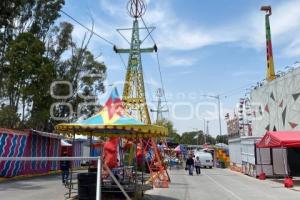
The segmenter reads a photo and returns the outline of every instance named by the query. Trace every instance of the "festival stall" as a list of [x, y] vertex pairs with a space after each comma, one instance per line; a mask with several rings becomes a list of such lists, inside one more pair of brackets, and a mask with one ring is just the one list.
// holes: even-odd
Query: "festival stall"
[[[283, 165], [284, 171], [280, 174], [285, 176], [285, 186], [289, 187], [292, 186], [292, 180], [291, 176], [299, 176], [300, 174], [300, 132], [298, 131], [268, 131], [263, 137], [256, 145], [256, 147], [258, 150], [258, 160], [262, 160], [261, 149], [269, 149], [270, 153], [270, 157], [273, 173], [275, 173], [275, 166], [276, 164], [273, 159], [275, 148], [281, 152], [282, 159], [275, 159], [277, 160], [281, 160]], [[260, 179], [265, 179], [265, 174], [261, 165], [261, 170], [259, 176]]]
[[174, 166], [177, 168], [183, 167], [183, 164], [188, 152], [184, 145], [180, 144], [173, 149], [168, 150], [171, 151], [166, 155], [170, 155], [168, 159], [168, 161], [170, 169]]
[[216, 162], [216, 166], [221, 168], [225, 168], [229, 166], [230, 165], [230, 161], [228, 145], [221, 143], [217, 144], [216, 144], [214, 148], [214, 152], [215, 156], [214, 157]]
[[176, 152], [176, 156], [178, 157], [182, 156], [180, 157], [186, 158], [188, 153], [188, 152], [185, 146], [181, 144], [180, 144], [176, 147], [175, 147], [174, 151]]

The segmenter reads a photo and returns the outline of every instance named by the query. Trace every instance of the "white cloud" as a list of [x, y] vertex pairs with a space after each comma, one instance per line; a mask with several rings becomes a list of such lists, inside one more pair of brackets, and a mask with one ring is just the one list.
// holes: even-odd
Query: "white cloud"
[[169, 67], [178, 67], [176, 66], [185, 67], [192, 66], [197, 60], [196, 58], [192, 57], [181, 57], [173, 56], [169, 56], [165, 58], [164, 62], [164, 66]]
[[289, 33], [294, 33], [291, 31], [299, 31], [300, 19], [300, 1], [283, 1], [285, 2], [279, 5], [279, 6], [274, 8], [273, 15], [273, 21], [272, 19], [273, 26], [272, 30], [275, 36], [278, 35]]
[[[201, 25], [192, 23], [189, 21], [185, 21], [176, 16], [176, 11], [171, 8], [170, 2], [164, 1], [156, 1], [151, 10], [148, 10], [144, 18], [145, 18], [146, 23], [156, 24], [157, 28], [155, 37], [159, 48], [170, 50], [193, 50], [202, 48], [206, 46], [215, 45], [223, 43], [231, 42], [254, 43], [252, 41], [262, 43], [264, 40], [264, 25], [262, 25], [261, 31], [262, 39], [255, 38], [256, 34], [253, 34], [253, 31], [249, 31], [248, 29], [241, 29], [245, 26], [244, 24], [250, 24], [252, 30], [258, 31], [256, 20], [254, 21], [252, 20], [252, 16], [246, 19], [250, 22], [249, 23], [235, 21], [229, 24], [225, 24], [219, 27], [204, 27]], [[254, 38], [251, 38], [252, 34], [254, 35]], [[264, 24], [263, 20], [259, 19], [263, 22], [261, 23]], [[240, 24], [244, 23], [243, 25]]]
[[169, 2], [163, 1], [156, 1], [151, 10], [148, 10], [145, 16], [145, 21], [149, 23], [154, 24], [157, 26], [156, 36], [158, 45], [159, 48], [163, 48], [173, 50], [191, 50], [200, 48], [206, 46], [224, 42], [228, 42], [234, 39], [228, 35], [228, 37], [223, 37], [223, 36], [218, 29], [207, 29], [207, 27], [203, 27], [193, 24], [188, 23], [190, 22], [183, 21], [176, 16], [175, 11], [171, 9]]
[[296, 39], [292, 41], [283, 51], [284, 55], [288, 56], [289, 57], [295, 57], [300, 55], [300, 39]]
[[228, 40], [224, 38], [224, 39], [219, 38], [216, 36], [206, 33], [203, 31], [199, 29], [194, 31], [190, 31], [190, 27], [187, 26], [183, 24], [179, 25], [178, 25], [177, 29], [173, 31], [174, 30], [165, 30], [162, 34], [160, 45], [163, 48], [165, 48], [177, 50], [191, 50], [200, 48], [206, 46], [224, 42], [227, 42]]
[[[265, 36], [264, 13], [258, 10], [259, 8], [250, 11], [239, 18], [218, 27], [208, 26], [204, 26], [188, 20], [184, 20], [176, 15], [176, 11], [172, 6], [172, 2], [160, 0], [152, 1], [147, 0], [148, 8], [144, 17], [145, 21], [148, 26], [153, 24], [158, 28], [154, 33], [154, 37], [157, 43], [159, 49], [174, 51], [178, 50], [185, 51], [199, 49], [207, 46], [216, 45], [224, 43], [234, 43], [243, 47], [250, 48], [261, 49], [265, 48]], [[300, 1], [282, 1], [273, 5], [273, 13], [270, 18], [271, 22], [271, 28], [274, 46], [280, 46], [278, 53], [282, 53], [286, 56], [300, 56], [300, 43], [295, 37], [300, 34]], [[120, 37], [114, 29], [118, 27], [132, 27], [132, 20], [129, 16], [126, 10], [126, 2], [119, 0], [114, 1], [104, 0], [98, 0], [104, 15], [108, 16], [109, 22], [102, 19], [99, 16], [95, 17], [95, 31], [122, 47], [127, 47], [126, 41]], [[190, 65], [194, 62], [189, 61], [185, 58], [177, 61], [178, 65], [185, 64]], [[81, 37], [85, 31], [77, 26], [75, 28], [77, 37]], [[145, 45], [150, 45], [151, 41], [149, 37]], [[143, 26], [142, 21], [139, 26]], [[173, 62], [169, 64], [177, 64]]]
[[[300, 42], [298, 42], [296, 36], [300, 34], [300, 1], [295, 1], [281, 1], [281, 3], [272, 6], [272, 15], [270, 16], [271, 32], [272, 41], [274, 46], [283, 46], [284, 51], [277, 52], [286, 55], [292, 56], [300, 55]], [[265, 48], [265, 27], [264, 14], [260, 11], [252, 11], [248, 16], [247, 22], [243, 22], [249, 27], [241, 30], [240, 36], [240, 40], [246, 42], [250, 47], [259, 48]], [[245, 25], [241, 25], [241, 27], [245, 27]]]
[[[145, 16], [146, 21], [157, 25], [156, 37], [160, 48], [163, 48], [171, 50], [192, 50], [201, 48], [207, 46], [230, 42], [234, 42], [245, 47], [259, 49], [265, 48], [265, 28], [264, 13], [259, 10], [253, 10], [236, 20], [218, 27], [202, 27], [201, 25], [193, 24], [188, 21], [184, 21], [177, 16], [176, 15], [176, 11], [171, 9], [170, 2], [162, 1], [155, 1], [155, 4], [151, 10], [148, 10]], [[297, 39], [293, 40], [295, 36], [300, 34], [300, 1], [283, 1], [273, 6], [273, 13], [270, 18], [271, 24], [271, 32], [273, 39], [273, 43], [277, 45], [286, 45], [285, 55], [294, 56], [300, 55], [300, 43]]]
[[100, 3], [101, 9], [107, 12], [111, 15], [115, 16], [116, 15], [121, 16], [119, 15], [124, 15], [125, 11], [126, 11], [125, 9], [125, 5], [127, 5], [123, 2], [125, 1], [119, 1], [113, 0], [115, 1], [107, 0], [100, 0]]
[[[93, 16], [94, 20], [95, 20], [94, 25], [94, 32], [109, 40], [114, 40], [112, 39], [116, 38], [117, 34], [111, 26], [105, 22]], [[81, 42], [83, 39], [85, 34], [87, 34], [88, 37], [90, 34], [90, 32], [83, 27], [76, 23], [71, 23], [74, 25], [74, 29], [72, 33], [72, 34], [76, 41]], [[92, 29], [92, 22], [90, 18], [85, 21], [87, 22], [83, 22], [85, 26], [89, 28], [90, 29]], [[94, 42], [95, 41], [103, 43], [107, 44], [102, 39], [95, 35], [94, 34], [92, 38]]]

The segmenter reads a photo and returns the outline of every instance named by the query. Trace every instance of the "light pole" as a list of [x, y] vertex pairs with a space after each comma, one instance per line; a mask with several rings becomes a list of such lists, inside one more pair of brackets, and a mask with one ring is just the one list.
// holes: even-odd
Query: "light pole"
[[[202, 118], [203, 122], [203, 129], [202, 133], [203, 131], [204, 140], [204, 144], [206, 144], [206, 136], [205, 132], [206, 128], [206, 122], [207, 124], [207, 128], [208, 126], [209, 121], [208, 121], [204, 118]], [[197, 143], [199, 146], [199, 139], [200, 133], [200, 129], [196, 128], [192, 128], [193, 130], [198, 132]]]
[[217, 99], [218, 103], [218, 112], [219, 118], [218, 116], [219, 120], [219, 135], [222, 136], [222, 132], [221, 119], [221, 110], [220, 99], [220, 95], [214, 95], [216, 96], [210, 95], [201, 95], [203, 96], [212, 98]]
[[[206, 144], [206, 135], [205, 131], [206, 125], [206, 120], [207, 119], [203, 118], [203, 132], [204, 140], [204, 144]], [[207, 122], [208, 124], [208, 121]]]
[[197, 133], [196, 136], [194, 138], [195, 140], [197, 136], [197, 145], [199, 145], [199, 134], [200, 130], [197, 128], [191, 128]]
[[[208, 136], [209, 134], [209, 122], [211, 122], [207, 120], [206, 123], [206, 133]], [[206, 135], [205, 136], [205, 144], [206, 142]]]

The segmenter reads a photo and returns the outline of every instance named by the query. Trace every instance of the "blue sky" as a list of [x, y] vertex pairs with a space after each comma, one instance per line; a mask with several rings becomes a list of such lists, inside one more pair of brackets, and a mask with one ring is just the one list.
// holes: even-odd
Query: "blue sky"
[[[222, 115], [233, 110], [239, 98], [245, 95], [246, 89], [265, 78], [265, 38], [264, 13], [259, 10], [261, 5], [271, 5], [273, 12], [271, 19], [271, 25], [274, 59], [276, 70], [284, 71], [286, 66], [294, 66], [295, 61], [299, 61], [300, 51], [300, 1], [286, 0], [211, 0], [207, 1], [191, 0], [187, 1], [179, 0], [147, 0], [147, 9], [144, 19], [148, 26], [155, 26], [156, 30], [153, 35], [158, 47], [164, 83], [170, 112], [165, 116], [170, 118], [180, 133], [191, 130], [203, 128], [203, 116], [209, 120], [209, 133], [213, 135], [219, 134], [216, 105], [216, 100], [204, 98], [200, 95], [207, 94], [214, 95], [221, 94], [222, 110]], [[91, 16], [95, 22], [94, 30], [115, 44], [119, 47], [128, 47], [126, 43], [116, 31], [117, 28], [126, 28], [132, 26], [132, 20], [127, 13], [126, 6], [127, 0], [96, 0], [76, 1], [67, 0], [63, 10], [87, 26], [91, 27]], [[112, 51], [112, 47], [94, 36], [88, 48], [96, 55], [102, 54], [98, 61], [104, 61], [108, 69], [107, 85], [114, 84], [118, 86], [120, 94], [122, 90], [122, 82], [125, 76], [125, 68], [119, 57]], [[158, 69], [155, 54], [144, 54], [143, 59], [143, 64], [148, 102], [153, 104], [155, 90], [160, 86]], [[74, 34], [75, 40], [80, 41], [86, 31], [63, 15], [60, 20], [70, 21], [75, 25]], [[153, 46], [152, 40], [146, 40], [143, 46]], [[222, 120], [223, 133], [227, 133], [224, 120]], [[122, 57], [127, 64], [127, 55]], [[107, 95], [102, 95], [102, 103]], [[128, 37], [130, 33], [124, 33]]]

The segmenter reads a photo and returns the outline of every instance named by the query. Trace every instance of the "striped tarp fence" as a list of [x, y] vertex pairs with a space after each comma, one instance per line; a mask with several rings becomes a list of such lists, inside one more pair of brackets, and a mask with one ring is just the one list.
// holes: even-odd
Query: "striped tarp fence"
[[[26, 156], [26, 151], [28, 147], [27, 146], [28, 134], [24, 133], [14, 133], [10, 131], [6, 130], [0, 130], [0, 157], [21, 157]], [[0, 177], [9, 177], [16, 176], [22, 174], [24, 167], [24, 162], [20, 161], [11, 161], [7, 160], [9, 161], [0, 161]]]
[[[0, 129], [0, 157], [59, 157], [61, 151], [60, 138], [56, 137], [51, 137], [48, 135], [43, 135], [32, 132], [23, 132], [7, 129]], [[0, 163], [0, 177], [11, 177], [19, 175], [27, 175], [41, 173], [46, 173], [53, 170], [59, 170], [60, 168], [59, 161], [55, 160], [34, 160], [30, 161], [10, 160], [2, 160]]]
[[[28, 140], [29, 152], [28, 156], [33, 157], [56, 157], [60, 156], [61, 147], [60, 144], [60, 139], [47, 137], [32, 133], [31, 133]], [[56, 170], [60, 170], [59, 161], [30, 161], [32, 162], [27, 162], [27, 166], [25, 170], [27, 174], [40, 173], [45, 173], [49, 171]]]
[[[76, 139], [73, 145], [73, 157], [82, 157], [83, 155], [83, 141], [76, 141]], [[81, 165], [82, 161], [80, 160], [75, 160], [77, 161], [73, 161], [73, 168], [79, 168]]]

